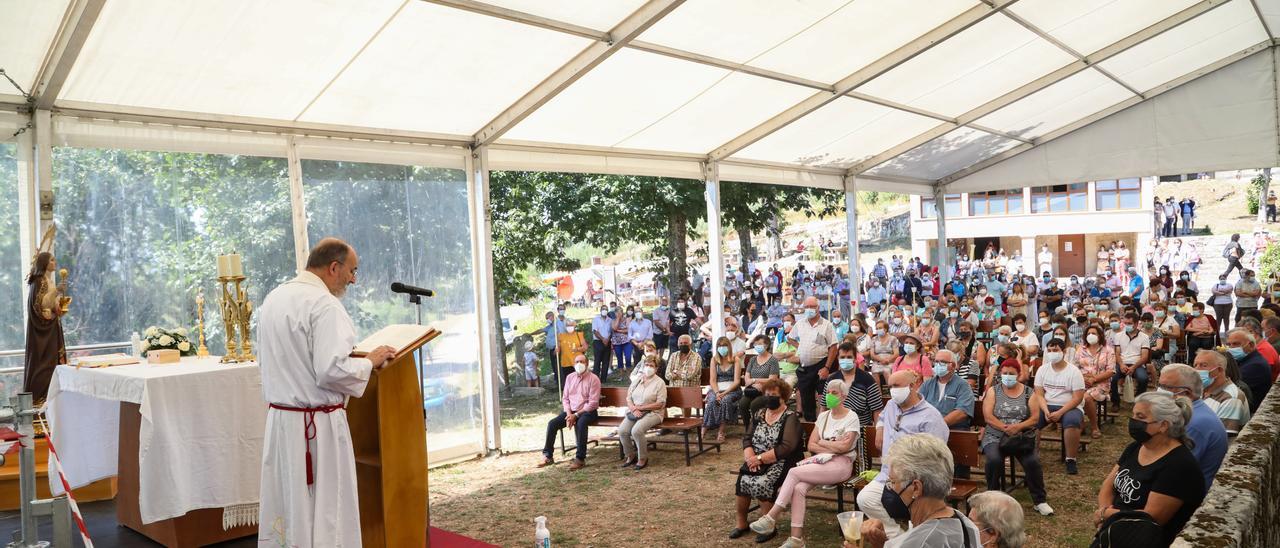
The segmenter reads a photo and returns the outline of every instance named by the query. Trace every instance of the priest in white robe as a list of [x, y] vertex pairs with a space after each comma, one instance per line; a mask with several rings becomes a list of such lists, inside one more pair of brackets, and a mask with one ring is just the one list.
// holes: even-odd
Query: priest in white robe
[[257, 343], [265, 401], [269, 404], [263, 449], [258, 542], [260, 546], [310, 547], [314, 546], [361, 547], [361, 536], [353, 446], [344, 408], [347, 398], [362, 396], [371, 375], [385, 365], [395, 350], [382, 346], [362, 359], [349, 356], [357, 342], [352, 321], [339, 299], [356, 279], [358, 260], [355, 250], [343, 241], [326, 237], [311, 250], [306, 267], [298, 276], [271, 291], [260, 309]]

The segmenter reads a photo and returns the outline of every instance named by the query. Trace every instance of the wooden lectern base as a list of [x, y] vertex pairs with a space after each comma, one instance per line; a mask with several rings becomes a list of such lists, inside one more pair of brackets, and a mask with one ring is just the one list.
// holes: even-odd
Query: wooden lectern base
[[139, 436], [141, 421], [140, 405], [122, 401], [120, 412], [120, 429], [118, 475], [118, 493], [116, 499], [117, 519], [119, 523], [167, 547], [174, 548], [198, 547], [257, 534], [257, 525], [241, 526], [223, 531], [223, 510], [219, 508], [194, 510], [178, 517], [144, 525], [141, 520], [139, 501]]

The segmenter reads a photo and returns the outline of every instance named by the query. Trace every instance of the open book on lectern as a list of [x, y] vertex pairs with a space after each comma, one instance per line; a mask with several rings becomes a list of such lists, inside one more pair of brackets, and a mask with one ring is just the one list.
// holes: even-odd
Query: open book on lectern
[[409, 351], [414, 350], [439, 334], [437, 330], [429, 326], [413, 324], [393, 324], [385, 327], [361, 341], [356, 346], [350, 354], [358, 357], [366, 355], [379, 346], [388, 346], [396, 349], [395, 357], [398, 357]]

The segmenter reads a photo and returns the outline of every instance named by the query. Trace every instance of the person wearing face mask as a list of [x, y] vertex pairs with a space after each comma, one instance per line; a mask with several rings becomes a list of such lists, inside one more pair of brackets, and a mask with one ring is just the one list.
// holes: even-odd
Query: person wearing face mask
[[1075, 348], [1075, 363], [1082, 375], [1085, 387], [1085, 402], [1082, 406], [1087, 417], [1092, 439], [1102, 438], [1100, 427], [1098, 402], [1108, 401], [1111, 387], [1110, 379], [1115, 373], [1114, 369], [1115, 359], [1113, 347], [1106, 344], [1103, 330], [1098, 325], [1090, 325], [1086, 328], [1083, 340]]
[[[1040, 346], [1039, 339], [1030, 328], [1025, 316], [1015, 316], [1013, 319], [1014, 329], [1008, 341], [1022, 348], [1024, 353], [1031, 354], [1037, 353]], [[1044, 327], [1048, 327], [1047, 321]]]
[[612, 334], [613, 330], [613, 322], [609, 317], [609, 308], [602, 305], [597, 316], [592, 319], [592, 354], [594, 358], [593, 373], [601, 379], [607, 379], [610, 367]]
[[1257, 280], [1254, 271], [1245, 269], [1241, 278], [1235, 285], [1233, 289], [1236, 300], [1235, 322], [1238, 324], [1243, 314], [1247, 311], [1256, 311], [1259, 305], [1259, 301], [1263, 292], [1261, 284]]
[[1024, 529], [1024, 514], [1020, 503], [1010, 495], [998, 490], [988, 490], [971, 497], [967, 502], [970, 509], [968, 516], [980, 532], [979, 548], [1022, 548], [1026, 543], [1026, 535]]
[[[1147, 366], [1150, 361], [1152, 344], [1149, 337], [1137, 329], [1138, 317], [1130, 312], [1119, 324], [1122, 329], [1111, 334], [1112, 343], [1115, 348], [1116, 364], [1116, 375], [1112, 377], [1112, 400], [1117, 403], [1120, 395], [1120, 383], [1130, 376], [1136, 383], [1134, 394], [1140, 394], [1146, 391], [1149, 378]], [[1118, 322], [1112, 321], [1113, 327]]]
[[1232, 381], [1227, 371], [1228, 359], [1223, 353], [1210, 349], [1204, 349], [1197, 352], [1194, 357], [1194, 366], [1204, 387], [1202, 401], [1212, 410], [1222, 423], [1228, 435], [1233, 437], [1238, 434], [1251, 417], [1248, 399], [1243, 390]]
[[1070, 476], [1078, 473], [1077, 458], [1083, 415], [1079, 408], [1084, 399], [1085, 387], [1083, 376], [1077, 367], [1067, 362], [1063, 351], [1067, 346], [1063, 340], [1055, 338], [1048, 343], [1044, 357], [1044, 365], [1037, 370], [1034, 385], [1041, 407], [1040, 429], [1051, 423], [1057, 423], [1061, 427], [1066, 456], [1065, 461], [1066, 471]]
[[[968, 517], [948, 505], [946, 501], [953, 479], [952, 468], [954, 460], [945, 442], [924, 434], [917, 434], [904, 437], [885, 453], [885, 466], [893, 468], [883, 488], [883, 506], [888, 511], [882, 515], [873, 515], [867, 508], [868, 519], [863, 522], [861, 532], [863, 547], [881, 548], [891, 541], [893, 546], [907, 547], [956, 548], [979, 545], [980, 532]], [[910, 522], [910, 530], [897, 539], [899, 529], [894, 521]]]
[[1186, 426], [1192, 415], [1192, 407], [1188, 400], [1160, 393], [1147, 393], [1137, 397], [1127, 431], [1135, 441], [1127, 446], [1100, 487], [1094, 525], [1100, 525], [1113, 515], [1123, 510], [1145, 511], [1163, 531], [1163, 544], [1170, 544], [1203, 500], [1206, 492], [1203, 482], [1186, 480], [1200, 475], [1200, 469], [1188, 445]]
[[839, 309], [831, 310], [831, 316], [830, 320], [834, 327], [837, 339], [841, 340], [849, 333], [850, 327], [850, 323], [846, 321], [844, 315]]
[[815, 486], [835, 485], [850, 480], [855, 470], [854, 460], [861, 437], [859, 417], [840, 404], [847, 394], [847, 387], [841, 379], [830, 379], [825, 389], [826, 410], [819, 415], [807, 444], [807, 450], [815, 455], [801, 461], [789, 470], [783, 483], [778, 492], [775, 504], [768, 512], [750, 525], [751, 530], [761, 535], [771, 535], [776, 533], [777, 521], [783, 512], [790, 510], [790, 536], [781, 548], [804, 548], [804, 520], [807, 493]]
[[821, 383], [835, 370], [837, 345], [840, 341], [836, 336], [834, 324], [818, 315], [818, 300], [810, 296], [804, 302], [804, 317], [793, 326], [790, 336], [798, 341], [797, 352], [801, 366], [797, 370], [797, 383], [796, 388], [803, 418], [807, 421], [816, 420], [817, 408], [817, 392]]
[[628, 338], [634, 349], [635, 354], [634, 363], [639, 363], [645, 356], [644, 351], [647, 343], [653, 342], [654, 336], [654, 326], [653, 322], [645, 317], [642, 308], [638, 306], [631, 312], [632, 318], [628, 330]]
[[722, 337], [716, 342], [710, 363], [712, 383], [705, 395], [703, 421], [703, 438], [712, 430], [717, 430], [717, 442], [721, 443], [725, 440], [724, 424], [736, 421], [737, 404], [742, 395], [741, 387], [742, 369], [741, 358], [733, 353], [731, 342], [727, 337]]
[[982, 401], [986, 427], [979, 445], [985, 456], [984, 470], [988, 491], [1000, 492], [1003, 476], [1002, 465], [1009, 456], [1017, 458], [1025, 472], [1026, 483], [1036, 510], [1043, 515], [1053, 515], [1053, 509], [1048, 505], [1042, 466], [1035, 441], [1035, 430], [1041, 418], [1042, 401], [1037, 393], [1017, 379], [1022, 375], [1022, 364], [1016, 360], [1010, 358], [999, 365], [999, 382], [987, 388]]
[[925, 353], [933, 353], [938, 347], [940, 333], [939, 328], [935, 320], [936, 313], [930, 309], [921, 315], [915, 328], [913, 333], [922, 344], [922, 351]]
[[1225, 343], [1228, 351], [1236, 361], [1239, 367], [1241, 379], [1250, 390], [1249, 399], [1249, 410], [1251, 414], [1256, 412], [1258, 407], [1269, 391], [1272, 383], [1270, 367], [1265, 359], [1257, 350], [1255, 337], [1246, 329], [1240, 328], [1235, 328], [1228, 332]]
[[601, 391], [601, 383], [599, 378], [587, 368], [586, 355], [578, 354], [573, 357], [573, 371], [566, 378], [562, 396], [562, 413], [548, 422], [546, 438], [543, 450], [543, 460], [538, 466], [543, 467], [553, 464], [555, 435], [566, 426], [575, 430], [576, 449], [575, 457], [569, 466], [570, 470], [576, 470], [585, 466], [586, 450], [588, 439], [588, 426], [596, 420]]
[[557, 376], [557, 386], [562, 388], [567, 374], [571, 373], [573, 369], [562, 367], [559, 351], [559, 336], [569, 332], [569, 325], [565, 317], [563, 304], [555, 311], [549, 311], [544, 315], [547, 322], [543, 329], [544, 341], [544, 349]]
[[[700, 386], [702, 363], [701, 356], [693, 350], [691, 337], [686, 334], [680, 336], [677, 340], [677, 350], [672, 353], [666, 364], [664, 378], [670, 387], [695, 387]], [[689, 409], [682, 409], [682, 417], [691, 417]]]
[[969, 430], [974, 407], [973, 393], [969, 385], [956, 375], [958, 365], [956, 356], [949, 350], [944, 349], [937, 351], [932, 362], [932, 377], [926, 380], [922, 386], [921, 393], [925, 400], [942, 414], [948, 427], [954, 430]]
[[1213, 411], [1203, 400], [1203, 384], [1197, 371], [1190, 366], [1183, 364], [1169, 364], [1162, 369], [1159, 377], [1158, 390], [1172, 395], [1178, 398], [1188, 398], [1192, 403], [1192, 414], [1187, 426], [1187, 435], [1194, 443], [1189, 446], [1200, 467], [1205, 483], [1206, 491], [1212, 487], [1213, 480], [1223, 461], [1228, 448], [1228, 437], [1224, 426]]
[[1192, 305], [1191, 310], [1186, 320], [1185, 328], [1188, 354], [1193, 356], [1201, 349], [1212, 349], [1215, 344], [1217, 330], [1211, 317], [1204, 313], [1205, 305], [1197, 302]]
[[772, 353], [772, 346], [769, 337], [762, 334], [755, 336], [752, 340], [752, 352], [744, 357], [746, 364], [744, 368], [745, 377], [743, 381], [743, 395], [738, 402], [738, 415], [748, 422], [757, 410], [763, 409], [765, 401], [761, 397], [763, 384], [768, 380], [780, 378], [779, 363]]
[[[935, 408], [924, 401], [919, 392], [923, 377], [912, 371], [900, 371], [891, 375], [889, 379], [891, 397], [880, 414], [875, 442], [882, 454], [890, 454], [897, 440], [915, 434], [927, 434], [942, 441], [944, 448], [949, 435], [949, 430], [942, 416]], [[857, 505], [867, 516], [882, 521], [884, 532], [890, 540], [903, 533], [895, 521], [905, 518], [900, 514], [890, 514], [884, 500], [892, 493], [897, 494], [899, 490], [885, 486], [895, 469], [891, 460], [886, 459], [877, 477], [857, 495]], [[948, 462], [946, 470], [948, 492], [954, 471], [952, 463]]]
[[[766, 402], [765, 407], [754, 416], [743, 436], [743, 463], [740, 467], [735, 487], [736, 501], [735, 513], [736, 527], [729, 534], [729, 539], [737, 539], [751, 532], [747, 519], [749, 509], [753, 500], [759, 503], [760, 511], [767, 514], [771, 510], [780, 488], [788, 473], [803, 456], [803, 430], [798, 414], [784, 405], [791, 395], [790, 387], [783, 381], [771, 380], [764, 383], [762, 393]], [[764, 543], [777, 536], [775, 532], [757, 535], [756, 543]]]
[[668, 297], [663, 296], [658, 307], [652, 313], [653, 342], [656, 347], [661, 359], [665, 359], [665, 355], [671, 343], [671, 312]]
[[[614, 353], [614, 357], [617, 365], [616, 370], [625, 377], [633, 368], [635, 364], [634, 347], [630, 339], [630, 327], [633, 320], [635, 311], [633, 307], [628, 306], [624, 312], [617, 310], [616, 306], [610, 310], [613, 317], [610, 345]], [[601, 378], [607, 381], [607, 376]]]
[[902, 355], [898, 356], [894, 363], [892, 372], [907, 371], [913, 371], [922, 378], [929, 378], [933, 376], [932, 362], [922, 351], [921, 341], [914, 335], [908, 334], [900, 337], [902, 344]]
[[618, 427], [618, 436], [625, 456], [622, 468], [634, 467], [637, 471], [647, 467], [648, 447], [646, 433], [662, 421], [666, 412], [666, 384], [656, 373], [656, 369], [648, 364], [639, 368], [633, 377], [627, 392], [627, 411], [622, 422]]
[[1214, 317], [1217, 319], [1219, 332], [1224, 336], [1229, 331], [1231, 322], [1230, 313], [1233, 306], [1233, 299], [1234, 287], [1227, 282], [1227, 275], [1223, 274], [1218, 276], [1218, 282], [1211, 289], [1211, 295], [1207, 303], [1214, 309]]
[[[843, 404], [847, 408], [855, 413], [859, 419], [860, 427], [865, 430], [872, 427], [884, 406], [882, 392], [876, 380], [862, 365], [863, 360], [852, 343], [845, 341], [838, 348], [839, 373], [830, 378], [842, 380], [848, 388]], [[856, 468], [855, 473], [860, 473], [869, 463], [865, 444], [859, 444], [860, 456], [855, 462]]]

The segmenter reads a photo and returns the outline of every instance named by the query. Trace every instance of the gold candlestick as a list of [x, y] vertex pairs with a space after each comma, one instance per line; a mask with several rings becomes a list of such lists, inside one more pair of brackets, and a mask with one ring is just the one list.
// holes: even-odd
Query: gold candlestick
[[253, 307], [251, 302], [247, 296], [247, 282], [242, 275], [236, 285], [237, 292], [239, 297], [238, 302], [237, 318], [240, 337], [241, 357], [242, 361], [256, 361], [253, 351], [252, 338], [250, 332], [250, 320]]
[[199, 342], [197, 353], [197, 357], [209, 357], [209, 352], [205, 342], [205, 338], [203, 328], [203, 308], [205, 301], [202, 288], [198, 293], [196, 300], [197, 306], [198, 332]]
[[226, 276], [220, 276], [218, 279], [221, 285], [222, 297], [220, 305], [224, 328], [226, 352], [220, 363], [233, 363], [242, 361], [241, 354], [237, 343], [236, 330], [238, 323], [239, 307], [237, 302], [238, 292], [233, 293], [232, 284], [238, 284], [244, 277]]

